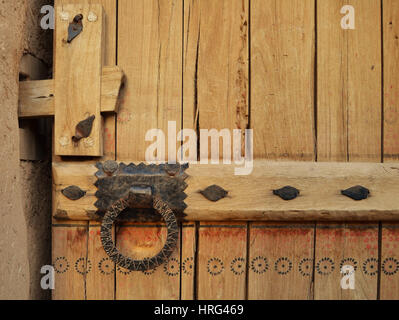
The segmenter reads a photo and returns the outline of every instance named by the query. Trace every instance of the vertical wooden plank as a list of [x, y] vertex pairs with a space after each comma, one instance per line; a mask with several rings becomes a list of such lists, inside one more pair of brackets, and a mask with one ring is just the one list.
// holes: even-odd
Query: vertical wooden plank
[[[241, 129], [243, 135], [248, 125], [249, 74], [248, 49], [249, 0], [222, 0], [218, 1], [206, 0], [196, 1], [184, 0], [184, 54], [183, 58], [184, 84], [183, 96], [184, 102], [184, 127], [197, 129], [197, 134], [202, 129], [230, 129], [232, 138], [232, 129]], [[231, 270], [231, 265], [245, 267], [246, 251], [246, 224], [242, 224], [238, 227], [228, 222], [226, 228], [210, 227], [205, 223], [200, 223], [199, 255], [196, 268], [198, 273], [197, 290], [199, 299], [245, 299], [245, 272], [239, 271], [237, 275]], [[233, 239], [232, 233], [240, 236], [234, 240], [235, 244], [232, 251], [226, 252], [226, 248]], [[224, 264], [220, 275], [217, 270], [221, 265], [222, 260]], [[220, 149], [220, 157], [223, 151], [222, 145]]]
[[144, 161], [146, 149], [153, 143], [144, 141], [147, 131], [151, 129], [162, 129], [167, 138], [168, 128], [168, 121], [175, 121], [177, 130], [181, 129], [182, 104], [182, 1], [176, 0], [138, 0], [134, 1], [126, 0], [119, 0], [118, 64], [125, 72], [127, 80], [125, 88], [125, 95], [122, 101], [117, 121], [118, 129], [118, 152], [117, 156], [118, 160], [131, 160]]
[[[317, 58], [317, 78], [318, 84], [317, 89], [318, 139], [318, 161], [381, 161], [381, 95], [382, 71], [381, 48], [381, 0], [353, 0], [347, 1], [328, 0], [318, 1], [317, 10]], [[355, 30], [342, 29], [340, 20], [345, 16], [339, 12], [344, 5], [352, 5], [355, 10]]]
[[195, 297], [194, 275], [195, 271], [195, 263], [196, 245], [197, 247], [196, 238], [196, 225], [192, 223], [184, 223], [182, 226], [182, 232], [181, 267], [181, 300], [193, 300]]
[[[144, 161], [146, 149], [152, 142], [146, 142], [145, 137], [148, 130], [155, 129], [161, 129], [168, 138], [168, 121], [176, 121], [177, 132], [181, 128], [182, 108], [182, 48], [183, 6], [182, 1], [176, 0], [119, 0], [118, 39], [118, 65], [124, 70], [127, 80], [125, 84], [124, 94], [117, 119], [117, 160], [122, 161]], [[176, 251], [169, 264], [149, 274], [134, 272], [127, 275], [117, 271], [116, 299], [179, 299], [180, 275], [180, 254]], [[138, 248], [131, 254], [147, 253], [150, 257], [163, 244], [162, 240], [166, 234], [166, 230], [161, 227], [148, 227], [137, 225], [122, 227], [117, 234], [117, 242], [123, 250], [127, 247]], [[176, 263], [179, 269], [176, 275]]]
[[251, 0], [251, 126], [254, 131], [254, 154], [257, 158], [303, 160], [315, 160], [314, 99], [315, 25], [315, 0]]
[[[398, 97], [399, 96], [398, 71], [397, 62], [399, 58], [398, 40], [399, 32], [399, 2], [392, 0], [383, 0], [383, 32], [384, 54], [384, 138], [384, 162], [399, 162], [399, 128], [398, 124], [399, 120]], [[398, 253], [399, 243], [399, 225], [396, 223], [382, 223], [381, 248], [381, 265], [380, 300], [399, 300], [399, 257]]]
[[86, 298], [89, 300], [114, 300], [115, 286], [115, 264], [110, 259], [105, 252], [102, 245], [100, 236], [101, 224], [94, 222], [89, 222], [88, 245], [88, 260], [91, 264], [91, 270], [87, 273], [86, 286]]
[[[116, 300], [179, 300], [180, 270], [180, 250], [178, 247], [170, 258], [168, 262], [154, 270], [150, 270], [145, 272], [131, 272], [117, 266], [116, 279]], [[117, 228], [116, 236], [118, 249], [124, 254], [135, 259], [142, 259], [154, 256], [161, 250], [165, 242], [167, 235], [167, 230], [164, 225], [148, 224], [124, 224]]]
[[[61, 5], [56, 8], [55, 18], [56, 22], [55, 39], [55, 61], [54, 66], [55, 85], [54, 89], [55, 101], [55, 154], [63, 156], [103, 156], [103, 148], [102, 121], [100, 110], [101, 90], [101, 75], [104, 56], [103, 52], [105, 24], [102, 5], [83, 5]], [[76, 133], [76, 125], [91, 116], [95, 116], [92, 131], [89, 137], [85, 138], [78, 142], [74, 142], [72, 138]], [[84, 18], [82, 20], [84, 31], [70, 43], [66, 42], [70, 21], [78, 14], [82, 14]], [[94, 13], [98, 18], [94, 21], [88, 21], [89, 13]], [[69, 15], [68, 19], [63, 18], [65, 13]]]
[[314, 224], [298, 224], [276, 223], [271, 224], [259, 223], [252, 223], [250, 231], [249, 266], [249, 280], [248, 299], [252, 300], [256, 299], [267, 300], [308, 300], [313, 298], [313, 268]]
[[399, 161], [399, 104], [398, 100], [399, 96], [399, 83], [398, 79], [399, 69], [398, 71], [399, 49], [398, 45], [399, 37], [399, 2], [394, 0], [383, 0], [383, 33], [384, 55], [384, 141], [384, 161]]
[[[320, 300], [373, 300], [377, 299], [378, 264], [378, 224], [359, 224], [351, 223], [349, 224], [318, 224], [316, 229], [315, 270], [315, 299]], [[343, 265], [349, 265], [353, 267], [355, 271], [354, 275], [355, 279], [355, 289], [342, 289], [341, 284], [341, 280], [343, 276], [340, 271]]]
[[[315, 2], [311, 0], [293, 0], [273, 1], [251, 0], [251, 126], [254, 131], [254, 155], [258, 158], [294, 160], [302, 161], [315, 160], [314, 90], [315, 37]], [[273, 224], [258, 223], [250, 225], [250, 241], [249, 250], [250, 262], [248, 292], [248, 299], [313, 299], [312, 273], [313, 269], [313, 243], [314, 227], [297, 224]]]
[[[102, 300], [114, 298], [114, 274], [109, 274], [111, 270], [106, 264], [106, 257], [100, 239], [95, 231], [98, 227], [95, 223], [91, 223], [88, 237], [87, 250], [86, 243], [83, 238], [78, 247], [85, 248], [85, 252], [80, 254], [79, 257], [87, 257], [90, 262], [91, 269], [86, 276], [86, 283], [81, 281], [82, 276], [74, 270], [75, 256], [69, 263], [69, 271], [74, 277], [67, 277], [63, 274], [56, 274], [62, 280], [58, 287], [58, 292], [52, 296], [56, 299], [68, 299], [72, 298], [81, 299], [89, 299]], [[55, 6], [60, 6], [68, 4], [101, 4], [105, 12], [105, 65], [116, 65], [116, 0], [55, 0]], [[115, 115], [104, 115], [104, 155], [102, 159], [115, 159]], [[53, 260], [63, 256], [62, 252], [68, 253], [67, 243], [64, 238], [66, 230], [70, 229], [69, 233], [77, 234], [77, 230], [72, 228], [76, 221], [68, 227], [62, 228], [57, 225], [53, 227]], [[54, 161], [60, 161], [60, 157], [54, 157]], [[99, 270], [103, 268], [104, 274]], [[56, 262], [60, 264], [62, 260]], [[83, 225], [88, 224], [85, 221]]]
[[86, 280], [88, 272], [92, 269], [92, 263], [87, 259], [88, 229], [88, 222], [83, 223], [77, 223], [69, 225], [54, 225], [52, 237], [52, 257], [55, 274], [55, 289], [52, 293], [52, 300], [82, 300], [86, 299]]
[[399, 224], [395, 223], [384, 223], [382, 228], [381, 247], [381, 270], [380, 293], [380, 300], [399, 300]]
[[230, 223], [226, 225], [214, 223], [201, 223], [199, 227], [197, 272], [198, 276], [197, 282], [198, 300], [244, 300], [246, 297], [246, 271], [247, 267], [246, 254], [247, 224], [239, 223]]

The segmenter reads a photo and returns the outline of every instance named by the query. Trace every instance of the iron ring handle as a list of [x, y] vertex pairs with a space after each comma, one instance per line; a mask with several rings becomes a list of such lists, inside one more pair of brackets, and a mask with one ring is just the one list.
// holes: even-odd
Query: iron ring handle
[[101, 227], [101, 241], [105, 251], [112, 261], [121, 267], [133, 271], [145, 271], [154, 269], [167, 261], [177, 246], [178, 236], [178, 226], [176, 218], [173, 212], [169, 207], [167, 203], [157, 196], [153, 196], [153, 207], [163, 218], [166, 223], [167, 229], [167, 237], [165, 245], [162, 249], [156, 256], [142, 260], [134, 260], [131, 258], [124, 256], [116, 247], [112, 239], [112, 228], [115, 221], [122, 211], [129, 207], [130, 195], [115, 202], [107, 211], [103, 219]]

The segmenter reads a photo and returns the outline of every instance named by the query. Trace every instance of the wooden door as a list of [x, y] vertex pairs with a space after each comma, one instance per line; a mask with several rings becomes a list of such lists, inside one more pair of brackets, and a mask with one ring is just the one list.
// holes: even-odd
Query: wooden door
[[[104, 160], [111, 159], [126, 163], [145, 161], [145, 153], [151, 142], [146, 140], [147, 131], [155, 128], [168, 132], [169, 122], [175, 122], [177, 129], [194, 129], [200, 135], [200, 129], [254, 129], [254, 158], [278, 161], [393, 162], [399, 159], [398, 118], [398, 86], [395, 82], [398, 72], [399, 4], [394, 0], [92, 0], [58, 0], [58, 5], [65, 3], [102, 3], [106, 14], [106, 64], [121, 66], [126, 76], [119, 114], [104, 117]], [[398, 224], [375, 222], [342, 222], [324, 223], [315, 221], [234, 222], [223, 220], [216, 222], [189, 222], [180, 224], [179, 247], [166, 264], [149, 272], [131, 272], [114, 265], [102, 249], [98, 222], [63, 221], [53, 220], [53, 262], [57, 273], [54, 299], [301, 299], [399, 299]], [[166, 236], [165, 225], [157, 223], [126, 223], [115, 226], [115, 239], [119, 248], [126, 254], [140, 258], [151, 256], [161, 247]], [[356, 269], [356, 290], [345, 290], [340, 287], [340, 268], [347, 263]], [[345, 4], [354, 7], [355, 29], [342, 29], [341, 20], [351, 9], [341, 11]], [[66, 161], [55, 157], [54, 162]]]

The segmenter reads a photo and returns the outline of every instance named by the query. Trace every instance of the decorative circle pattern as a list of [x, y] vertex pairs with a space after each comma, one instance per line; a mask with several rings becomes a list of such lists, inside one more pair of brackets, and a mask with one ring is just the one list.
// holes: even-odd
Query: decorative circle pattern
[[233, 273], [238, 276], [243, 274], [245, 271], [245, 259], [241, 257], [237, 257], [239, 258], [234, 258], [231, 263], [230, 268]]
[[69, 269], [69, 264], [68, 260], [64, 257], [57, 257], [53, 265], [54, 269], [58, 274], [62, 274], [68, 271]]
[[387, 275], [391, 276], [396, 274], [399, 270], [399, 261], [396, 259], [392, 257], [388, 257], [390, 258], [385, 259], [382, 264], [382, 271], [383, 271], [385, 275]]
[[341, 260], [340, 265], [340, 270], [342, 270], [343, 266], [348, 265], [352, 266], [354, 268], [353, 272], [349, 274], [351, 274], [357, 271], [358, 267], [358, 262], [353, 258], [349, 257]]
[[316, 269], [319, 274], [325, 276], [330, 274], [335, 270], [335, 266], [334, 262], [331, 258], [327, 257], [323, 257], [325, 258], [320, 259], [316, 266]]
[[209, 259], [207, 266], [208, 273], [214, 276], [220, 275], [224, 270], [224, 264], [222, 260], [218, 258], [213, 258]]
[[256, 273], [258, 274], [262, 274], [266, 272], [269, 268], [269, 266], [267, 258], [262, 256], [258, 256], [251, 260], [251, 270]]
[[368, 275], [369, 276], [374, 276], [378, 274], [378, 259], [374, 258], [368, 258], [363, 262], [363, 266], [362, 266], [364, 274]]
[[312, 275], [313, 263], [313, 259], [309, 258], [305, 258], [301, 260], [299, 264], [299, 271], [302, 276], [307, 277], [305, 276], [310, 276]]
[[99, 262], [98, 267], [100, 271], [103, 275], [109, 275], [113, 274], [114, 270], [115, 270], [114, 265], [114, 263], [108, 258], [104, 258]]
[[75, 263], [75, 269], [79, 274], [83, 275], [87, 274], [91, 271], [92, 267], [92, 265], [91, 261], [86, 259], [82, 257], [78, 259], [77, 260]]
[[164, 265], [164, 271], [168, 276], [173, 277], [177, 276], [179, 274], [180, 270], [180, 265], [179, 261], [175, 258], [170, 258]]
[[292, 269], [293, 265], [291, 261], [291, 260], [286, 257], [280, 257], [275, 263], [275, 270], [278, 274], [283, 275], [287, 275]]

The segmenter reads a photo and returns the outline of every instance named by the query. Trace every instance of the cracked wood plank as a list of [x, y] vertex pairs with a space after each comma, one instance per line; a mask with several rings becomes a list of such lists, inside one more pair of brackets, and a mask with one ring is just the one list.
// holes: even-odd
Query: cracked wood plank
[[[184, 54], [183, 58], [184, 82], [183, 96], [184, 108], [184, 128], [195, 129], [199, 138], [201, 130], [215, 130], [230, 129], [230, 143], [233, 138], [232, 133], [234, 129], [241, 129], [241, 150], [244, 150], [244, 133], [248, 125], [249, 65], [248, 29], [249, 17], [249, 0], [202, 0], [198, 1], [186, 0], [184, 4]], [[225, 249], [232, 237], [229, 221], [227, 229], [218, 227], [210, 228], [208, 233], [204, 231], [208, 225], [201, 222], [198, 246], [199, 255], [196, 267], [199, 273], [197, 283], [198, 299], [244, 299], [246, 286], [245, 271], [236, 276], [230, 269], [230, 265], [235, 258], [246, 259], [246, 224], [238, 224], [245, 229], [237, 229], [240, 236], [236, 241], [235, 250], [227, 252]], [[225, 146], [219, 145], [219, 156], [211, 155], [211, 147], [206, 147], [205, 141], [201, 137], [201, 159], [211, 158], [215, 159], [222, 158]], [[208, 261], [213, 258], [223, 260], [225, 264], [225, 271], [213, 276], [209, 271]], [[209, 244], [221, 242], [221, 246], [213, 246]], [[245, 261], [238, 261], [245, 269]], [[194, 210], [194, 216], [198, 213]]]

